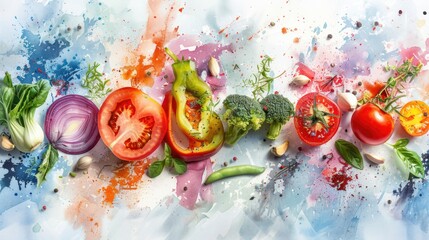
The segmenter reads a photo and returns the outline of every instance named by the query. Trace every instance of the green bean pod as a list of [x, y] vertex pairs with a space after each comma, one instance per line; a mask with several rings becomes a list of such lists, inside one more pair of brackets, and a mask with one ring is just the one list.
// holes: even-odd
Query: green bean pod
[[264, 172], [265, 168], [266, 167], [262, 167], [250, 165], [239, 165], [241, 166], [226, 167], [214, 172], [208, 176], [205, 182], [204, 181], [204, 185], [207, 185], [212, 183], [216, 181], [231, 177], [243, 175], [258, 175]]

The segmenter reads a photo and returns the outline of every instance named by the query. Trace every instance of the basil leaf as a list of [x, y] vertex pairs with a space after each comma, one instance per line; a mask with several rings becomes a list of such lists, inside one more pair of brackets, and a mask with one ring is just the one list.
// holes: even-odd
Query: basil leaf
[[170, 155], [170, 157], [166, 157], [164, 160], [165, 162], [165, 166], [168, 167], [173, 167], [173, 159]]
[[154, 178], [160, 175], [164, 167], [164, 165], [165, 163], [163, 159], [162, 161], [157, 161], [150, 164], [152, 165], [150, 165], [147, 173], [150, 178]]
[[393, 148], [397, 149], [398, 148], [403, 148], [407, 146], [409, 142], [409, 139], [404, 138], [402, 139], [397, 140], [397, 141], [393, 146]]
[[171, 149], [167, 143], [165, 143], [164, 148], [164, 152], [165, 158], [170, 157], [171, 157]]
[[364, 166], [363, 163], [363, 159], [361, 154], [357, 147], [353, 144], [349, 142], [342, 139], [340, 139], [335, 142], [336, 151], [337, 150], [340, 155], [347, 163], [356, 168], [362, 170]]
[[54, 166], [55, 164], [58, 160], [59, 156], [58, 157], [58, 152], [53, 146], [49, 144], [48, 148], [42, 157], [42, 163], [39, 165], [37, 174], [35, 175], [37, 179], [37, 187], [40, 187], [42, 183], [46, 180], [46, 177], [49, 172]]
[[395, 148], [395, 152], [399, 158], [401, 160], [412, 175], [418, 178], [424, 178], [425, 174], [425, 173], [422, 161], [419, 155], [415, 152], [407, 149], [403, 147], [399, 148]]
[[171, 149], [167, 143], [166, 143], [164, 147], [164, 154], [165, 166], [170, 167], [174, 166], [173, 165], [173, 160], [171, 154]]
[[174, 168], [176, 172], [176, 173], [180, 175], [185, 173], [187, 171], [187, 167], [186, 162], [185, 162], [182, 160], [173, 158], [173, 162]]

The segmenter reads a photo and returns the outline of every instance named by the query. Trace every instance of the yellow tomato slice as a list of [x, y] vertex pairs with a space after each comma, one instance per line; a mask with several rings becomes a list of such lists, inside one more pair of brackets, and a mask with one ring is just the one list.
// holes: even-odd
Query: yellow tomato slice
[[423, 135], [429, 131], [429, 106], [425, 103], [421, 101], [411, 101], [404, 105], [400, 112], [401, 116], [400, 117], [400, 122], [405, 131], [412, 136], [419, 136]]

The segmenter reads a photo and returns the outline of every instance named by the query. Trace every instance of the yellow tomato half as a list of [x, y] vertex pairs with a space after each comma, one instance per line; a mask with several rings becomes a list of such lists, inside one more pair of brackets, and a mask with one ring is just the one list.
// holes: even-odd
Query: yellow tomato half
[[400, 122], [405, 131], [412, 136], [419, 136], [423, 135], [429, 131], [429, 106], [422, 101], [411, 101], [402, 107], [400, 112], [401, 116], [400, 117]]

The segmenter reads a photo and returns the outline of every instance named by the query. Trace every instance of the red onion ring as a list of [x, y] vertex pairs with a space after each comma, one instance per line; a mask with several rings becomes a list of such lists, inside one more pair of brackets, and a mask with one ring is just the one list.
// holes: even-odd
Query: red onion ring
[[95, 104], [88, 99], [82, 96], [74, 94], [70, 94], [58, 99], [48, 108], [45, 119], [44, 126], [45, 133], [49, 141], [54, 147], [62, 152], [74, 155], [81, 154], [89, 151], [96, 145], [100, 138], [97, 121], [99, 108]]

